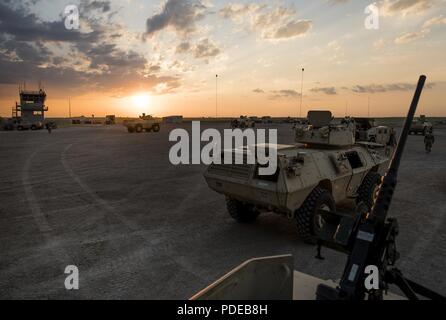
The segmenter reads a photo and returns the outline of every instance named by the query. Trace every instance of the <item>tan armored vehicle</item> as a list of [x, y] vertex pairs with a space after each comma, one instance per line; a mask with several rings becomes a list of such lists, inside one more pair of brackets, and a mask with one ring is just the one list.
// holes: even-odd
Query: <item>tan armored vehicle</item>
[[[269, 146], [277, 149], [278, 165], [276, 172], [270, 176], [258, 175], [259, 165], [239, 164], [228, 165], [224, 164], [211, 164], [204, 173], [206, 181], [211, 189], [226, 196], [227, 209], [232, 217], [239, 222], [253, 222], [261, 212], [274, 211], [296, 220], [298, 232], [301, 238], [311, 242], [319, 233], [327, 221], [324, 219], [331, 219], [339, 204], [354, 206], [361, 203], [371, 206], [375, 192], [389, 161], [384, 154], [373, 148], [377, 144], [355, 143], [353, 123], [333, 124], [331, 111], [309, 111], [308, 116], [309, 125], [296, 126], [296, 145], [281, 145]], [[232, 150], [232, 152], [247, 152], [248, 148], [240, 150]]]
[[124, 126], [126, 126], [129, 133], [134, 133], [132, 132], [140, 133], [144, 131], [149, 132], [153, 131], [154, 132], [159, 132], [160, 130], [160, 122], [159, 120], [154, 118], [153, 116], [149, 115], [142, 114], [142, 116], [140, 116], [138, 120], [128, 120], [124, 122]]
[[417, 134], [422, 133], [420, 134], [425, 135], [429, 132], [432, 132], [433, 128], [432, 123], [426, 120], [426, 119], [425, 115], [420, 115], [420, 118], [413, 122], [410, 128], [409, 133], [410, 134]]

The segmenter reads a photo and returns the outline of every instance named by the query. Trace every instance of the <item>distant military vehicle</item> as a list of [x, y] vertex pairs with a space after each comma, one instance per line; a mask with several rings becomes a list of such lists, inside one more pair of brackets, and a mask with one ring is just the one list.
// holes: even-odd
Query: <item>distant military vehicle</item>
[[424, 115], [420, 115], [420, 118], [413, 122], [410, 128], [409, 133], [410, 134], [418, 134], [420, 133], [424, 135], [429, 132], [433, 130], [433, 128], [432, 123], [426, 120], [426, 116]]
[[378, 125], [375, 119], [371, 118], [354, 118], [353, 120], [355, 123], [356, 128], [355, 133], [355, 139], [358, 141], [363, 141], [377, 143], [386, 145], [390, 143], [393, 133], [393, 129], [387, 126]]
[[[335, 212], [339, 203], [364, 203], [371, 207], [377, 187], [389, 161], [388, 157], [367, 145], [355, 143], [353, 124], [333, 124], [331, 111], [309, 111], [308, 116], [309, 124], [295, 127], [297, 145], [282, 145], [268, 146], [277, 149], [278, 165], [276, 172], [269, 176], [258, 175], [260, 165], [240, 164], [211, 164], [204, 173], [206, 181], [211, 189], [226, 196], [227, 210], [234, 219], [240, 222], [253, 222], [261, 212], [274, 211], [296, 220], [299, 235], [304, 241], [312, 242], [324, 225], [328, 216], [327, 212]], [[250, 148], [225, 151], [234, 153], [239, 152], [248, 153]], [[258, 144], [257, 148], [264, 147]]]
[[255, 126], [255, 121], [252, 119], [242, 115], [242, 116], [239, 117], [239, 119], [234, 119], [231, 123], [231, 127], [234, 128], [238, 128], [242, 129], [247, 128], [254, 128]]
[[116, 124], [116, 116], [114, 115], [106, 115], [105, 122], [106, 125], [112, 125]]
[[145, 115], [144, 113], [136, 120], [128, 120], [124, 122], [124, 126], [126, 126], [129, 133], [134, 133], [132, 132], [140, 133], [144, 131], [149, 132], [153, 131], [154, 132], [159, 132], [160, 130], [160, 120], [155, 118], [154, 117], [150, 115]]

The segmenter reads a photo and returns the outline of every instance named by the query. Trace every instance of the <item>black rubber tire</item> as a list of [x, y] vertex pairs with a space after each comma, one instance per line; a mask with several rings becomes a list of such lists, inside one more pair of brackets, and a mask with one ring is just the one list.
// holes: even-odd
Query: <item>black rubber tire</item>
[[134, 128], [132, 127], [128, 127], [127, 129], [129, 133], [134, 133]]
[[152, 131], [156, 133], [160, 131], [160, 127], [159, 124], [156, 124], [152, 126]]
[[17, 129], [19, 131], [23, 131], [24, 129], [24, 127], [20, 126], [18, 126]]
[[140, 125], [136, 125], [135, 128], [135, 132], [137, 133], [141, 133], [143, 131], [143, 127]]
[[249, 223], [254, 222], [260, 213], [251, 205], [245, 204], [240, 201], [227, 197], [226, 200], [226, 204], [228, 212], [232, 218], [238, 222], [243, 223]]
[[378, 186], [381, 182], [381, 178], [382, 178], [380, 174], [376, 172], [369, 172], [365, 177], [361, 185], [358, 189], [357, 192], [358, 196], [356, 200], [357, 205], [361, 202], [362, 202], [370, 208], [371, 208], [374, 202], [374, 193], [376, 190], [376, 186]]
[[297, 229], [299, 236], [304, 242], [314, 244], [316, 241], [317, 236], [316, 227], [316, 217], [317, 219], [316, 211], [323, 205], [328, 206], [331, 212], [336, 212], [336, 205], [332, 196], [330, 192], [323, 188], [318, 186], [314, 189], [306, 199], [299, 209], [296, 210], [295, 215]]

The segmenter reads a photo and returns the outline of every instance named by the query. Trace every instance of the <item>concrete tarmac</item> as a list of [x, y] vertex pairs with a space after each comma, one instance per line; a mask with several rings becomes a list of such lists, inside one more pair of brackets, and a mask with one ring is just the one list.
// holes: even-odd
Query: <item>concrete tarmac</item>
[[[159, 133], [128, 134], [123, 126], [70, 127], [54, 130], [50, 136], [46, 131], [0, 132], [0, 299], [186, 299], [247, 259], [255, 257], [290, 253], [294, 255], [296, 270], [324, 279], [339, 279], [345, 263], [345, 256], [327, 249], [322, 252], [326, 260], [315, 260], [316, 247], [305, 244], [298, 239], [294, 222], [274, 214], [263, 214], [253, 225], [241, 225], [230, 218], [226, 211], [224, 197], [210, 190], [203, 179], [204, 165], [176, 166], [170, 164], [168, 156], [172, 143], [167, 138], [174, 125], [164, 125]], [[435, 132], [436, 140], [431, 154], [424, 153], [423, 136], [410, 136], [400, 171], [398, 187], [391, 208], [390, 216], [399, 217], [400, 231], [397, 244], [402, 256], [398, 265], [407, 277], [446, 295], [446, 130], [438, 128]], [[80, 289], [75, 291], [66, 291], [64, 270], [67, 265], [76, 265], [80, 272]], [[279, 143], [293, 143], [293, 132], [288, 124], [267, 126], [279, 128]], [[190, 122], [177, 126], [190, 129]], [[215, 124], [222, 130], [226, 124]]]

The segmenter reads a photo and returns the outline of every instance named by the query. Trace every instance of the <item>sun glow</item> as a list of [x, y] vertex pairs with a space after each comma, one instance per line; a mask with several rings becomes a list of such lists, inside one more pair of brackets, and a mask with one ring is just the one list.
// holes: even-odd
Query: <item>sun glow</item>
[[136, 107], [141, 108], [147, 107], [150, 103], [150, 95], [146, 94], [139, 94], [132, 96], [131, 99], [133, 103]]

